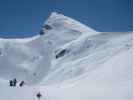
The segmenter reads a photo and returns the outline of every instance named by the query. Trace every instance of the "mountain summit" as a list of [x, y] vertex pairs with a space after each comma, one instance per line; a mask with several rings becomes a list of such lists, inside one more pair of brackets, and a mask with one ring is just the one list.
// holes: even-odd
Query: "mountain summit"
[[87, 34], [91, 36], [97, 34], [98, 34], [98, 32], [77, 21], [71, 18], [67, 17], [62, 14], [56, 13], [58, 12], [53, 12], [45, 22], [43, 26], [42, 27], [41, 33], [45, 34], [45, 38], [46, 36], [49, 40], [54, 41], [54, 42], [56, 46], [59, 45], [59, 46], [67, 42], [69, 42], [76, 39], [80, 36], [84, 34]]

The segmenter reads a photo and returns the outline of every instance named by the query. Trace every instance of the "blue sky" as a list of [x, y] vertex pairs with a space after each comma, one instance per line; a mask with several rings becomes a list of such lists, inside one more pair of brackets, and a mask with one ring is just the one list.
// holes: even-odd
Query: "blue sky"
[[3, 37], [23, 37], [32, 36], [38, 33], [39, 32], [44, 21], [46, 20], [50, 13], [54, 11], [62, 13], [67, 16], [69, 16], [75, 19], [80, 21], [85, 24], [99, 31], [133, 31], [133, 1], [131, 0], [0, 0], [0, 36]]

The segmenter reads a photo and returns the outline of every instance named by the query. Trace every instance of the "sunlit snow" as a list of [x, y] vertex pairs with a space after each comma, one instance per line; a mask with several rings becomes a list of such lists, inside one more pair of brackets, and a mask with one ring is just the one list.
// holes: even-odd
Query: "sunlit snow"
[[[133, 86], [132, 88], [133, 80], [133, 43], [133, 32], [98, 32], [91, 28], [86, 26], [75, 20], [58, 13], [54, 12], [50, 16], [45, 22], [40, 33], [36, 36], [30, 38], [18, 39], [0, 39], [0, 100], [40, 100], [35, 96], [39, 91], [42, 95], [41, 100], [133, 100]], [[18, 83], [16, 87], [9, 87], [9, 80], [13, 79], [13, 77], [17, 79], [19, 84], [23, 79], [25, 82], [25, 86], [20, 88]]]

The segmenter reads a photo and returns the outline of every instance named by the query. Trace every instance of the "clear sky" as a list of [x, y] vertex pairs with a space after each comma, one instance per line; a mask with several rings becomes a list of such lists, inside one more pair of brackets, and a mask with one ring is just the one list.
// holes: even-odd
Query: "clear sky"
[[67, 16], [69, 16], [75, 19], [80, 21], [85, 24], [99, 31], [133, 31], [133, 0], [0, 0], [0, 36], [3, 37], [21, 37], [32, 36], [38, 33], [43, 23], [47, 18], [50, 13], [54, 11], [62, 13]]

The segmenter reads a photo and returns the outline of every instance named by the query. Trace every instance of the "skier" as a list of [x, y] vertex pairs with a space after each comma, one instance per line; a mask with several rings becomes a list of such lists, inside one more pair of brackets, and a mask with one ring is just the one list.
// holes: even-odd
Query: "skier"
[[21, 87], [24, 86], [25, 82], [24, 81], [20, 81], [22, 82], [18, 85]]
[[14, 88], [15, 87], [17, 83], [17, 79], [15, 77], [12, 81], [13, 83]]
[[13, 85], [13, 81], [11, 80], [10, 79], [9, 83], [12, 88]]
[[41, 100], [42, 95], [39, 91], [36, 95], [36, 97], [39, 99], [37, 100]]

